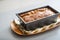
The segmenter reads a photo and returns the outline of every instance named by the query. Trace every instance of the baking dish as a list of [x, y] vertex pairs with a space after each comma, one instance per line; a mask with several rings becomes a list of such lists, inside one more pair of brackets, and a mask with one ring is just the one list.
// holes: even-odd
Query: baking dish
[[[50, 25], [51, 23], [55, 23], [58, 15], [59, 15], [59, 12], [52, 8], [53, 7], [47, 6], [43, 6], [45, 7], [42, 7], [34, 9], [24, 12], [16, 14], [19, 19], [21, 26], [22, 24], [22, 29], [24, 29], [28, 31], [35, 30], [36, 28], [40, 28], [46, 25]], [[54, 15], [48, 16], [41, 19], [29, 22], [25, 22], [21, 16], [20, 15], [33, 11], [39, 9], [44, 9], [42, 8], [46, 8], [50, 10], [54, 13]]]

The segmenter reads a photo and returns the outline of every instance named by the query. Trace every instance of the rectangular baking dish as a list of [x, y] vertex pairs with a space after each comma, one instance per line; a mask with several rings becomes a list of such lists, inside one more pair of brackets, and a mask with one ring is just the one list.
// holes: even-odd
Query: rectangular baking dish
[[[22, 24], [23, 29], [28, 30], [28, 31], [31, 30], [35, 30], [36, 28], [40, 28], [46, 25], [48, 25], [52, 23], [53, 21], [53, 23], [56, 22], [57, 17], [59, 14], [60, 13], [51, 7], [49, 6], [45, 6], [43, 7], [42, 7], [34, 9], [24, 12], [16, 14], [19, 19], [20, 23], [21, 26]], [[56, 14], [42, 19], [31, 22], [27, 23], [24, 22], [20, 16], [22, 14], [32, 11], [37, 9], [41, 9], [42, 8], [47, 8], [54, 12]]]

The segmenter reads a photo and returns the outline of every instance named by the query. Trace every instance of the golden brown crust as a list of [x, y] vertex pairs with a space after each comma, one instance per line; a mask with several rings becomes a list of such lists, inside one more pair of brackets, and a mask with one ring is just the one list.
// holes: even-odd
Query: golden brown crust
[[21, 17], [25, 22], [29, 22], [40, 19], [53, 15], [55, 15], [54, 12], [47, 8], [42, 8], [40, 9], [36, 9], [26, 13], [20, 15], [20, 19]]

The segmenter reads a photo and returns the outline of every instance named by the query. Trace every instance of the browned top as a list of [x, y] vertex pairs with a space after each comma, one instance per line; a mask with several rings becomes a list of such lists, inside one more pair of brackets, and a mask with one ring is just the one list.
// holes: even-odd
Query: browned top
[[25, 13], [20, 15], [22, 19], [26, 22], [30, 22], [35, 20], [44, 18], [45, 17], [50, 16], [54, 14], [54, 12], [47, 8], [40, 8], [42, 9], [38, 9]]

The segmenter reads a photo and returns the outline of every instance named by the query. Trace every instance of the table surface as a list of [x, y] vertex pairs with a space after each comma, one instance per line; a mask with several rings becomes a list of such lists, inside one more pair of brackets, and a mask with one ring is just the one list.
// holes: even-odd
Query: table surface
[[36, 8], [47, 5], [49, 5], [55, 9], [60, 12], [59, 9], [60, 11], [60, 4], [59, 6], [60, 0], [53, 0], [55, 1], [51, 0], [0, 0], [0, 40], [60, 40], [60, 27], [58, 27], [53, 30], [48, 31], [41, 34], [30, 36], [20, 36], [16, 34], [11, 30], [10, 26], [10, 22], [14, 19], [16, 19], [14, 18], [18, 19], [16, 16], [17, 13], [25, 11]]

